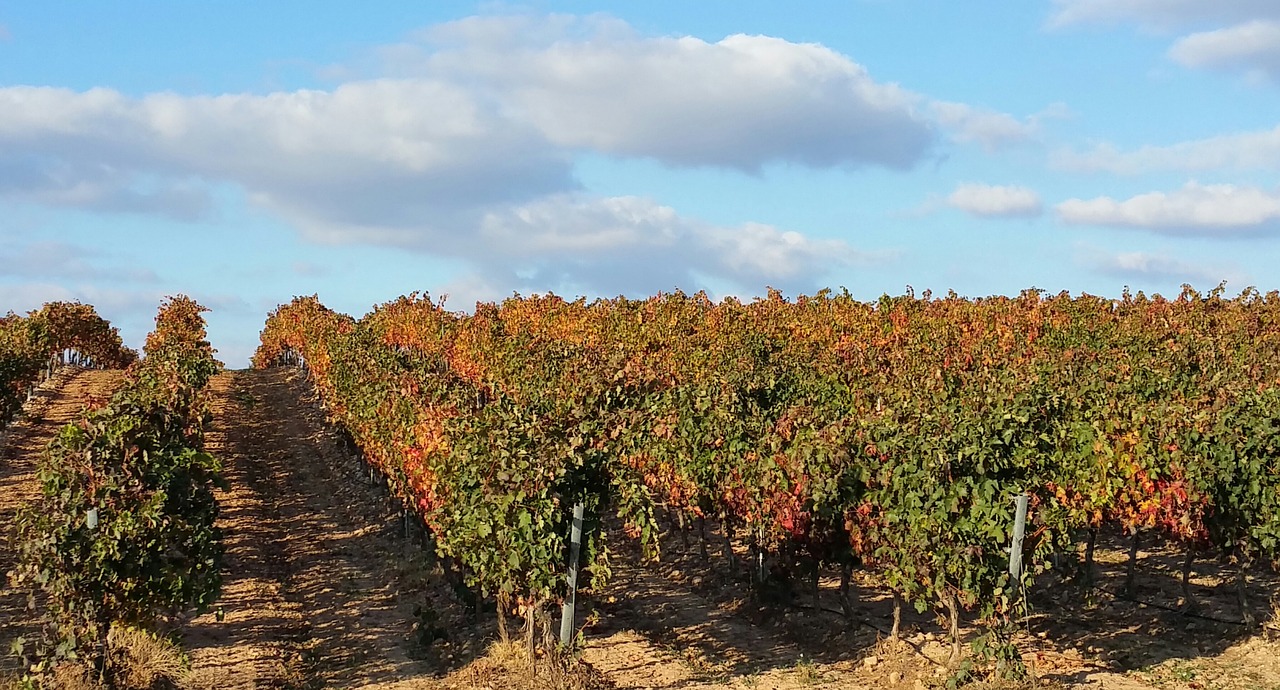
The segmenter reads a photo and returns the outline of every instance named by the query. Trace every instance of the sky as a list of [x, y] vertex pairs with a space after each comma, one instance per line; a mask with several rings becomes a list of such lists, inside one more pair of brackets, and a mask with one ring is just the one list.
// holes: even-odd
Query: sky
[[424, 292], [458, 310], [519, 293], [637, 297], [675, 290], [751, 299], [771, 286], [793, 295], [840, 287], [867, 301], [912, 289], [977, 297], [1036, 289], [1117, 296], [1126, 288], [1175, 296], [1184, 282], [1206, 291], [1226, 280], [1228, 292], [1280, 289], [1280, 3], [1273, 0], [971, 0], [900, 0], [492, 3], [119, 1], [111, 3], [0, 2], [0, 314], [67, 298], [92, 303], [137, 347], [164, 295], [187, 293], [209, 307], [209, 337], [229, 366], [246, 366], [267, 312], [296, 295], [317, 294], [330, 307], [358, 316], [405, 293]]

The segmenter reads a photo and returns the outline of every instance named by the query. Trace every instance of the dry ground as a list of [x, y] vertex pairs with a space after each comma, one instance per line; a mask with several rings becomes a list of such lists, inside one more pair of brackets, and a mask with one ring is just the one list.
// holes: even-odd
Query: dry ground
[[403, 523], [378, 487], [371, 485], [342, 446], [293, 370], [227, 372], [214, 379], [209, 389], [215, 418], [206, 447], [223, 461], [230, 490], [219, 496], [227, 549], [225, 589], [215, 610], [197, 619], [188, 629], [185, 642], [196, 670], [230, 688], [279, 687], [359, 687], [392, 683], [434, 674], [438, 665], [413, 628], [421, 609], [444, 609], [443, 628], [460, 607], [435, 601], [449, 598], [430, 569], [423, 546], [405, 537]]
[[[625, 551], [618, 581], [604, 594], [604, 621], [596, 630], [595, 649], [608, 648], [635, 654], [642, 643], [683, 667], [683, 673], [670, 671], [670, 665], [621, 664], [614, 675], [626, 687], [696, 687], [701, 683], [753, 688], [832, 687], [929, 688], [944, 681], [949, 650], [936, 614], [905, 610], [902, 645], [888, 645], [885, 634], [891, 623], [892, 600], [873, 579], [855, 571], [852, 592], [854, 621], [840, 613], [837, 572], [822, 572], [819, 609], [813, 610], [809, 593], [772, 597], [764, 604], [751, 598], [745, 546], [736, 544], [737, 564], [729, 565], [713, 525], [705, 555], [695, 536], [688, 542], [672, 533], [665, 536], [661, 564], [644, 564], [634, 551]], [[1272, 627], [1257, 635], [1234, 623], [1240, 619], [1230, 567], [1209, 559], [1197, 559], [1191, 580], [1197, 615], [1178, 614], [1182, 553], [1169, 544], [1146, 541], [1140, 553], [1137, 603], [1111, 596], [1123, 586], [1127, 543], [1114, 534], [1100, 542], [1095, 571], [1099, 590], [1085, 592], [1068, 577], [1046, 572], [1032, 593], [1034, 613], [1016, 640], [1038, 683], [1061, 687], [1280, 690], [1280, 612], [1273, 603], [1280, 594], [1280, 574], [1258, 566], [1250, 577], [1249, 599], [1260, 618], [1272, 617]], [[979, 632], [970, 624], [961, 633], [970, 640]], [[794, 568], [796, 580], [808, 576], [803, 568]]]

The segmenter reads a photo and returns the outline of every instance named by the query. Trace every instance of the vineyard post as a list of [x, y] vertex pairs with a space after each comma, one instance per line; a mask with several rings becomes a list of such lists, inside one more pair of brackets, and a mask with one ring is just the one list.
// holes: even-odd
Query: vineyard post
[[1008, 571], [1015, 585], [1021, 579], [1022, 571], [1022, 557], [1029, 500], [1029, 496], [1024, 493], [1015, 497], [1016, 507], [1015, 520], [1009, 559]]
[[572, 643], [575, 624], [576, 595], [585, 505], [580, 502], [574, 506], [570, 542], [570, 555], [567, 574], [568, 592], [565, 602], [562, 607], [562, 615], [560, 633], [560, 640], [562, 645], [567, 646]]

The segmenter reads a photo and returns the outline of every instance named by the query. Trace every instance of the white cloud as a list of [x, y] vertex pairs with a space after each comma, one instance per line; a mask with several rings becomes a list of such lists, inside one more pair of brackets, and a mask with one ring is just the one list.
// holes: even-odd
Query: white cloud
[[1203, 185], [1192, 181], [1173, 193], [1151, 192], [1120, 201], [1105, 196], [1088, 200], [1070, 199], [1055, 206], [1059, 217], [1067, 223], [1140, 228], [1163, 233], [1214, 236], [1254, 234], [1271, 230], [1280, 222], [1280, 192], [1227, 184]]
[[166, 199], [186, 180], [226, 181], [241, 186], [254, 201], [295, 221], [305, 234], [317, 227], [346, 228], [330, 240], [363, 241], [362, 229], [409, 232], [424, 244], [436, 239], [420, 228], [431, 220], [445, 224], [449, 214], [490, 204], [522, 200], [573, 187], [569, 155], [548, 144], [534, 129], [499, 114], [497, 106], [459, 86], [434, 80], [369, 80], [322, 91], [204, 97], [153, 94], [136, 100], [103, 88], [80, 93], [63, 89], [24, 87], [0, 88], [0, 149], [7, 153], [0, 163], [0, 198], [76, 207], [120, 204], [121, 195], [146, 198], [147, 190], [131, 180], [167, 180]]
[[1001, 186], [976, 183], [962, 183], [947, 197], [947, 203], [953, 207], [974, 215], [988, 217], [1023, 217], [1038, 216], [1042, 211], [1042, 202], [1040, 197], [1033, 189], [1017, 186]]
[[447, 75], [480, 85], [500, 99], [512, 115], [533, 125], [556, 146], [627, 156], [646, 157], [676, 166], [721, 166], [753, 171], [770, 162], [788, 162], [819, 167], [876, 165], [905, 170], [922, 159], [935, 139], [929, 122], [914, 111], [920, 97], [898, 86], [875, 81], [863, 66], [826, 47], [765, 36], [733, 35], [713, 43], [693, 37], [641, 37], [617, 19], [558, 17], [543, 19], [519, 16], [473, 18], [432, 27], [417, 43], [400, 45], [387, 54], [392, 66], [404, 73]]
[[1169, 51], [1170, 58], [1184, 66], [1226, 69], [1243, 69], [1249, 73], [1272, 79], [1280, 78], [1280, 20], [1256, 20], [1226, 28], [1191, 34], [1176, 41]]
[[1192, 24], [1217, 24], [1261, 18], [1280, 18], [1280, 4], [1270, 0], [1054, 0], [1054, 9], [1048, 22], [1050, 27], [1062, 27], [1077, 24], [1135, 22], [1145, 27], [1161, 29]]
[[45, 303], [51, 301], [70, 301], [77, 298], [73, 291], [62, 285], [51, 283], [18, 283], [16, 284], [0, 284], [0, 312], [2, 314], [12, 311], [16, 313], [24, 313], [38, 309]]
[[208, 189], [198, 181], [182, 179], [159, 179], [154, 176], [119, 170], [107, 163], [75, 165], [66, 161], [31, 158], [11, 160], [0, 158], [0, 200], [93, 211], [158, 215], [181, 221], [193, 221], [207, 218], [214, 213], [214, 205]]
[[[490, 251], [483, 262], [489, 274], [508, 272], [509, 280], [527, 290], [577, 288], [605, 294], [636, 294], [687, 287], [709, 277], [758, 291], [766, 285], [803, 289], [816, 288], [827, 273], [836, 266], [885, 260], [889, 257], [858, 252], [839, 240], [817, 240], [762, 224], [750, 223], [732, 229], [682, 217], [673, 209], [639, 197], [597, 197], [577, 194], [555, 196], [485, 215], [480, 230]], [[479, 290], [470, 280], [466, 292]]]
[[770, 164], [908, 169], [931, 157], [941, 136], [994, 149], [1033, 137], [1040, 114], [1024, 119], [959, 103], [940, 102], [873, 78], [863, 66], [827, 47], [738, 34], [713, 43], [692, 37], [643, 37], [619, 20], [554, 16], [477, 18], [431, 27], [409, 43], [384, 49], [378, 74], [323, 90], [192, 96], [159, 92], [135, 98], [104, 87], [86, 91], [24, 86], [0, 88], [0, 201], [99, 211], [150, 213], [201, 221], [211, 212], [214, 184], [239, 188], [250, 202], [289, 222], [313, 242], [387, 245], [427, 252], [507, 274], [514, 285], [532, 275], [547, 285], [582, 284], [604, 291], [685, 287], [707, 277], [753, 289], [767, 282], [811, 286], [825, 271], [846, 261], [868, 259], [846, 246], [755, 223], [725, 228], [690, 219], [652, 201], [623, 197], [599, 198], [583, 191], [574, 175], [575, 160], [583, 151], [656, 160], [668, 166], [709, 166], [755, 172]]
[[[935, 139], [933, 125], [914, 112], [919, 96], [872, 80], [861, 66], [826, 48], [762, 37], [735, 36], [713, 44], [690, 38], [639, 38], [616, 22], [484, 18], [435, 28], [431, 46], [418, 46], [422, 58], [405, 76], [350, 82], [329, 90], [189, 97], [165, 92], [134, 99], [106, 88], [79, 92], [56, 88], [10, 87], [0, 93], [0, 199], [100, 210], [138, 210], [197, 219], [208, 201], [199, 192], [198, 182], [229, 182], [244, 189], [251, 200], [291, 221], [314, 241], [399, 244], [455, 254], [468, 252], [466, 233], [491, 208], [577, 190], [571, 167], [579, 149], [653, 158], [675, 165], [712, 165], [754, 170], [772, 161], [819, 166], [879, 165], [906, 169], [924, 158]], [[575, 40], [573, 32], [612, 33], [609, 40]], [[538, 35], [556, 38], [529, 44]]]
[[1249, 283], [1249, 278], [1238, 267], [1207, 262], [1195, 262], [1182, 259], [1167, 254], [1138, 251], [1126, 252], [1111, 252], [1092, 247], [1082, 247], [1077, 262], [1098, 273], [1137, 282], [1155, 281], [1170, 284], [1182, 284], [1215, 285], [1220, 282], [1243, 285]]
[[1053, 28], [1084, 23], [1114, 24], [1131, 21], [1145, 28], [1166, 31], [1193, 28], [1200, 31], [1179, 37], [1167, 52], [1171, 60], [1186, 67], [1241, 70], [1253, 81], [1261, 83], [1275, 80], [1280, 74], [1280, 13], [1280, 2], [1267, 0], [1054, 0], [1055, 9], [1047, 24]]
[[961, 103], [936, 101], [931, 103], [929, 108], [932, 115], [941, 126], [950, 131], [952, 139], [959, 143], [979, 143], [987, 150], [991, 151], [1030, 139], [1036, 131], [1037, 127], [1034, 121], [1021, 121], [1009, 114], [980, 109]]
[[1065, 150], [1054, 153], [1052, 164], [1061, 169], [1091, 172], [1104, 171], [1122, 174], [1136, 174], [1155, 171], [1280, 170], [1280, 126], [1273, 129], [1229, 134], [1161, 146], [1146, 146], [1130, 151], [1122, 151], [1109, 144], [1103, 144], [1084, 152]]
[[[17, 312], [24, 312], [38, 309], [45, 303], [51, 301], [78, 301], [93, 305], [99, 314], [117, 326], [127, 323], [149, 327], [156, 310], [166, 293], [157, 288], [139, 289], [100, 286], [91, 284], [69, 284], [65, 281], [51, 282], [37, 280], [28, 282], [0, 283], [0, 305]], [[146, 330], [133, 335], [146, 335]]]

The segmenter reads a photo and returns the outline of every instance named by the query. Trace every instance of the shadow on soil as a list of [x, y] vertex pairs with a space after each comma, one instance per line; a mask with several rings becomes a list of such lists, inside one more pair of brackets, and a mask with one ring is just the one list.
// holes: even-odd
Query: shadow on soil
[[[772, 566], [771, 572], [792, 584], [773, 585], [765, 596], [753, 597], [742, 544], [735, 544], [736, 562], [730, 565], [718, 536], [708, 543], [705, 556], [696, 536], [687, 542], [674, 530], [664, 538], [662, 562], [643, 562], [633, 548], [623, 551], [615, 582], [595, 599], [615, 602], [596, 604], [605, 615], [602, 624], [587, 628], [590, 636], [603, 639], [623, 628], [641, 633], [655, 646], [696, 666], [695, 656], [721, 661], [715, 675], [734, 678], [776, 669], [795, 668], [802, 658], [825, 664], [856, 661], [873, 652], [892, 624], [892, 599], [870, 576], [855, 571], [850, 590], [852, 618], [842, 613], [838, 591], [839, 573], [822, 572], [818, 612], [813, 609], [807, 566]], [[1103, 534], [1095, 556], [1094, 589], [1086, 589], [1072, 577], [1052, 571], [1041, 575], [1031, 593], [1033, 612], [1016, 640], [1025, 660], [1043, 668], [1039, 676], [1073, 686], [1094, 670], [1141, 670], [1169, 660], [1215, 656], [1258, 632], [1242, 625], [1236, 597], [1234, 567], [1208, 558], [1197, 558], [1192, 571], [1191, 593], [1197, 607], [1189, 614], [1180, 611], [1182, 550], [1149, 536], [1139, 556], [1135, 595], [1132, 601], [1109, 594], [1124, 589], [1128, 540], [1117, 534]], [[947, 662], [937, 648], [946, 635], [939, 616], [904, 606], [902, 632], [905, 641], [935, 665]], [[1270, 567], [1256, 566], [1250, 572], [1247, 597], [1258, 620], [1265, 622], [1280, 591], [1280, 576]], [[968, 641], [980, 632], [973, 621], [967, 621], [961, 635]], [[1076, 659], [1055, 671], [1054, 658]]]

